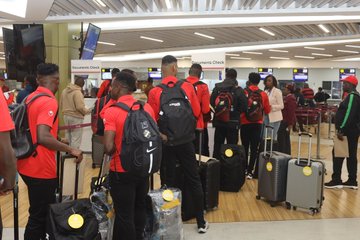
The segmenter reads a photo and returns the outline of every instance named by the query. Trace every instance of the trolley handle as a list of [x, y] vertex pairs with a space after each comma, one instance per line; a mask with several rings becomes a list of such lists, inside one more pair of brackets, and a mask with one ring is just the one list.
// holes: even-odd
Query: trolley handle
[[301, 164], [300, 163], [301, 144], [301, 139], [303, 135], [305, 135], [309, 137], [308, 155], [308, 161], [307, 165], [310, 166], [311, 164], [311, 154], [312, 138], [312, 134], [308, 132], [299, 132], [298, 135], [299, 135], [298, 152], [297, 165]]
[[273, 151], [273, 147], [274, 131], [274, 127], [269, 125], [267, 125], [265, 126], [265, 130], [264, 147], [264, 156], [266, 156], [267, 150], [267, 145], [268, 137], [267, 139], [268, 133], [268, 129], [271, 129], [272, 133], [271, 131], [271, 137], [270, 142], [271, 140], [270, 147], [270, 158], [272, 155]]

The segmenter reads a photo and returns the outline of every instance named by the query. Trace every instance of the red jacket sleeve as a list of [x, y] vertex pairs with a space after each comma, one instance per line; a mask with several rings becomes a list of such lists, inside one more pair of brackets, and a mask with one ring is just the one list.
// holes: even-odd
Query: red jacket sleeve
[[206, 84], [203, 84], [201, 90], [199, 98], [200, 99], [201, 107], [201, 112], [204, 114], [208, 113], [210, 110], [210, 95], [208, 87]]
[[157, 122], [159, 118], [160, 106], [160, 94], [161, 89], [158, 87], [154, 87], [156, 88], [151, 89], [149, 93], [147, 102], [152, 108], [154, 113], [155, 119]]
[[271, 107], [269, 101], [268, 95], [263, 91], [262, 93], [261, 91], [262, 96], [264, 111], [265, 114], [269, 114], [271, 110]]
[[183, 91], [184, 90], [190, 101], [193, 112], [194, 115], [196, 119], [198, 119], [200, 115], [201, 111], [200, 106], [200, 104], [195, 92], [194, 88], [191, 83], [184, 82], [182, 86]]
[[104, 91], [109, 87], [107, 86], [111, 83], [110, 82], [109, 80], [104, 80], [106, 81], [103, 81], [101, 85], [97, 94], [97, 98], [101, 98], [104, 94]]

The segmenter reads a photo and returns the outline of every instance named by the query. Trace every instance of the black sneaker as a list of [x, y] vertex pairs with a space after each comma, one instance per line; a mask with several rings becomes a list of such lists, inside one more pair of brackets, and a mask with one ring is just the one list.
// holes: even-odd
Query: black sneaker
[[247, 179], [251, 180], [252, 178], [253, 180], [253, 175], [254, 174], [250, 173], [247, 175]]
[[198, 226], [198, 233], [202, 234], [206, 233], [209, 227], [209, 224], [206, 220], [205, 223], [203, 226]]
[[356, 190], [358, 189], [358, 184], [357, 182], [349, 181], [349, 180], [345, 182], [344, 181], [343, 186], [344, 188], [348, 188]]
[[325, 188], [333, 189], [335, 188], [339, 189], [343, 188], [342, 182], [340, 180], [340, 182], [332, 180], [329, 182], [324, 184]]

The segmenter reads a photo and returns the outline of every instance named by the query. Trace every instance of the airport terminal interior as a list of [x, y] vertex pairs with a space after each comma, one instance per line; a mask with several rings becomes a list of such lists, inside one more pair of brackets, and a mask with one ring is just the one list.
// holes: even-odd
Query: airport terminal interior
[[[58, 101], [66, 86], [79, 75], [85, 77], [84, 101], [87, 108], [93, 108], [96, 100], [96, 91], [105, 79], [111, 78], [111, 69], [133, 69], [137, 77], [137, 89], [134, 93], [135, 98], [146, 101], [145, 89], [148, 77], [152, 77], [156, 86], [161, 82], [161, 59], [166, 55], [174, 55], [178, 61], [178, 79], [185, 79], [192, 64], [201, 63], [203, 70], [200, 80], [208, 85], [210, 92], [214, 89], [215, 85], [225, 79], [226, 69], [236, 69], [238, 85], [245, 88], [250, 72], [259, 73], [262, 79], [258, 88], [264, 89], [263, 79], [268, 75], [276, 76], [281, 90], [290, 84], [302, 89], [306, 83], [316, 93], [320, 87], [330, 96], [325, 106], [317, 105], [310, 113], [298, 112], [303, 121], [303, 128], [312, 134], [311, 158], [321, 161], [326, 165], [325, 182], [331, 181], [332, 171], [332, 152], [336, 136], [334, 117], [344, 94], [341, 81], [349, 76], [357, 76], [360, 71], [360, 0], [40, 0], [0, 0], [0, 75], [7, 88], [8, 96], [24, 88], [23, 80], [35, 63], [50, 62], [59, 65], [60, 83], [57, 96]], [[266, 201], [256, 199], [258, 188], [258, 179], [247, 179], [239, 192], [219, 192], [219, 204], [217, 208], [206, 212], [205, 219], [211, 223], [207, 234], [201, 235], [196, 232], [196, 220], [184, 221], [184, 239], [278, 239], [320, 239], [333, 240], [341, 238], [346, 240], [359, 239], [358, 230], [360, 223], [360, 192], [354, 189], [324, 189], [324, 201], [320, 212], [313, 214], [304, 209], [288, 209], [284, 201], [272, 206]], [[87, 115], [84, 120], [85, 125], [80, 149], [85, 153], [79, 198], [89, 198], [91, 178], [98, 175], [99, 168], [93, 166], [91, 116]], [[0, 197], [1, 214], [4, 229], [3, 240], [13, 239], [13, 197], [11, 193]], [[28, 218], [28, 189], [19, 177], [19, 223], [21, 240]], [[298, 157], [299, 136], [296, 131], [290, 130], [291, 157]], [[213, 148], [215, 127], [208, 123], [210, 156]], [[303, 137], [300, 154], [304, 158], [308, 156], [308, 138]], [[342, 180], [346, 181], [348, 173], [345, 162], [342, 168]], [[160, 176], [156, 173], [154, 177], [155, 189], [160, 188]], [[59, 127], [65, 125], [60, 113]], [[64, 138], [64, 131], [60, 129], [59, 134]], [[71, 178], [65, 171], [65, 178]]]

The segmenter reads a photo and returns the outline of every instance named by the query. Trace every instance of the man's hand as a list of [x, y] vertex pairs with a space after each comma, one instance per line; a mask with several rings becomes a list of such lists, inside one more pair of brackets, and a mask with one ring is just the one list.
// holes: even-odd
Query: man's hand
[[76, 157], [76, 158], [75, 162], [78, 163], [80, 163], [83, 159], [83, 155], [82, 151], [78, 149], [72, 148], [72, 149], [69, 153], [74, 156]]
[[344, 137], [342, 133], [338, 132], [337, 134], [337, 138], [341, 141], [345, 140], [344, 139]]
[[160, 132], [160, 136], [163, 142], [166, 143], [168, 141], [168, 137], [165, 135], [161, 133]]

